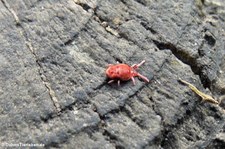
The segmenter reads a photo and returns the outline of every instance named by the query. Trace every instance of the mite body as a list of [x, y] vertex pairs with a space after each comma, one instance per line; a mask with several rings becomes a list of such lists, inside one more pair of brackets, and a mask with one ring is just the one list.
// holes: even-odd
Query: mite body
[[132, 65], [133, 66], [130, 66], [126, 64], [114, 64], [116, 65], [110, 64], [106, 70], [106, 73], [107, 77], [111, 79], [108, 83], [111, 83], [115, 81], [116, 80], [118, 81], [118, 85], [120, 85], [120, 80], [122, 81], [126, 81], [131, 79], [134, 85], [135, 85], [135, 81], [134, 77], [138, 76], [138, 77], [142, 78], [145, 82], [149, 82], [149, 80], [147, 78], [136, 71], [138, 67], [140, 67], [144, 62], [145, 64], [145, 60], [144, 59], [141, 63]]

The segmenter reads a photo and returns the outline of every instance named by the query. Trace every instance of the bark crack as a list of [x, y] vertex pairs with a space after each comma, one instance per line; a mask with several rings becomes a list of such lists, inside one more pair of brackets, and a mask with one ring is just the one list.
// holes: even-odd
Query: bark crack
[[6, 9], [11, 13], [14, 18], [14, 19], [16, 23], [16, 25], [20, 25], [20, 21], [19, 18], [16, 13], [10, 6], [6, 0], [1, 0], [1, 1]]
[[37, 66], [38, 66], [38, 70], [40, 77], [42, 81], [42, 82], [47, 89], [51, 99], [55, 107], [57, 112], [60, 113], [61, 111], [60, 105], [55, 93], [55, 92], [52, 88], [50, 83], [47, 81], [47, 77], [45, 76], [43, 72], [43, 68], [40, 62], [36, 53], [35, 52], [33, 47], [31, 43], [25, 34], [26, 34], [22, 26], [21, 27], [21, 33], [23, 36], [24, 38], [25, 36], [26, 44], [26, 45], [34, 57], [35, 57]]
[[42, 82], [46, 88], [53, 103], [56, 109], [57, 113], [60, 113], [61, 110], [59, 102], [56, 96], [55, 92], [52, 88], [50, 83], [47, 81], [47, 77], [45, 76], [43, 72], [43, 68], [38, 58], [38, 56], [35, 52], [34, 47], [32, 45], [30, 40], [27, 36], [27, 34], [23, 26], [22, 26], [20, 21], [19, 18], [16, 13], [10, 6], [7, 2], [6, 0], [1, 0], [1, 1], [8, 11], [11, 13], [15, 20], [17, 27], [19, 27], [20, 31], [20, 33], [25, 40], [25, 43], [27, 47], [35, 59], [38, 67], [38, 72], [40, 76]]

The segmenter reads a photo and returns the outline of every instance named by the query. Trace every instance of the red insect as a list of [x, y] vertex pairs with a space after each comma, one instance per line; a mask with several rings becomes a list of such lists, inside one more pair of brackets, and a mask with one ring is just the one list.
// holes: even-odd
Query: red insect
[[111, 83], [115, 81], [116, 79], [119, 87], [120, 84], [120, 80], [125, 81], [132, 79], [133, 85], [135, 85], [135, 81], [134, 77], [138, 76], [138, 77], [142, 78], [145, 82], [149, 82], [149, 80], [144, 76], [140, 74], [135, 70], [142, 65], [142, 64], [146, 62], [145, 61], [144, 59], [141, 63], [132, 65], [133, 66], [130, 66], [126, 64], [118, 64], [112, 65], [114, 64], [109, 64], [108, 69], [107, 67], [106, 73], [107, 77], [111, 79], [108, 83]]

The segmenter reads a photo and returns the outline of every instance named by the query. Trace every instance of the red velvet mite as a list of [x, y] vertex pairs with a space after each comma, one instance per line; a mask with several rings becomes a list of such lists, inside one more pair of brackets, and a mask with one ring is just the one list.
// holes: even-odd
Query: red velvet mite
[[145, 64], [145, 60], [144, 59], [141, 63], [132, 65], [133, 66], [130, 66], [126, 64], [118, 64], [112, 65], [114, 64], [109, 64], [108, 68], [106, 70], [106, 74], [109, 79], [112, 79], [107, 83], [111, 83], [115, 81], [116, 79], [118, 82], [118, 87], [120, 84], [120, 80], [125, 81], [132, 79], [133, 85], [135, 85], [135, 81], [134, 77], [138, 76], [138, 77], [142, 78], [145, 82], [149, 82], [148, 78], [140, 74], [136, 71], [138, 67], [140, 67], [144, 62]]

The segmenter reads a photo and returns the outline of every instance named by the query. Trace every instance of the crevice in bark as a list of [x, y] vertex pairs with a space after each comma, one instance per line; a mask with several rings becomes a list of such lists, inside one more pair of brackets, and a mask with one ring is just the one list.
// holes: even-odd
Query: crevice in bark
[[38, 72], [41, 79], [44, 85], [48, 91], [50, 97], [55, 107], [57, 112], [60, 112], [60, 106], [58, 100], [54, 91], [51, 87], [51, 86], [50, 82], [47, 81], [47, 77], [45, 76], [43, 72], [44, 72], [43, 68], [36, 53], [35, 54], [35, 50], [32, 45], [24, 28], [20, 22], [20, 21], [17, 15], [14, 10], [10, 8], [9, 4], [4, 0], [1, 0], [4, 5], [7, 9], [13, 16], [16, 22], [17, 27], [20, 29], [20, 32], [24, 39], [25, 39], [25, 43], [27, 47], [35, 59], [36, 63], [38, 67]]
[[20, 21], [16, 13], [10, 6], [7, 2], [6, 0], [1, 0], [1, 1], [6, 9], [11, 13], [14, 18], [14, 19], [16, 23], [16, 25], [20, 25]]
[[86, 3], [83, 3], [78, 1], [77, 3], [75, 0], [75, 4], [79, 5], [80, 6], [86, 11], [88, 11], [88, 10], [93, 8], [91, 7]]
[[[184, 52], [186, 51], [177, 47], [173, 44], [169, 42], [163, 42], [155, 40], [153, 40], [154, 44], [158, 47], [158, 49], [162, 50], [166, 50], [166, 49], [171, 51], [175, 57], [176, 57], [181, 61], [186, 64], [190, 66], [194, 74], [198, 75], [200, 77], [201, 81], [201, 82], [205, 88], [209, 88], [211, 83], [207, 77], [202, 72], [203, 68], [204, 69], [206, 68], [203, 66], [199, 66], [197, 60], [199, 57], [200, 56], [194, 57], [190, 56], [190, 54], [186, 52]], [[201, 54], [201, 49], [204, 43], [204, 41], [200, 46], [198, 50]]]
[[146, 1], [144, 0], [135, 0], [136, 2], [144, 6], [146, 6]]
[[200, 68], [197, 67], [197, 58], [193, 57], [192, 57], [186, 52], [184, 52], [186, 51], [179, 48], [175, 46], [177, 45], [175, 45], [169, 42], [163, 42], [155, 40], [153, 40], [154, 44], [158, 47], [159, 50], [165, 50], [167, 49], [171, 51], [175, 57], [176, 57], [184, 63], [190, 66], [192, 70], [195, 74], [200, 74]]

